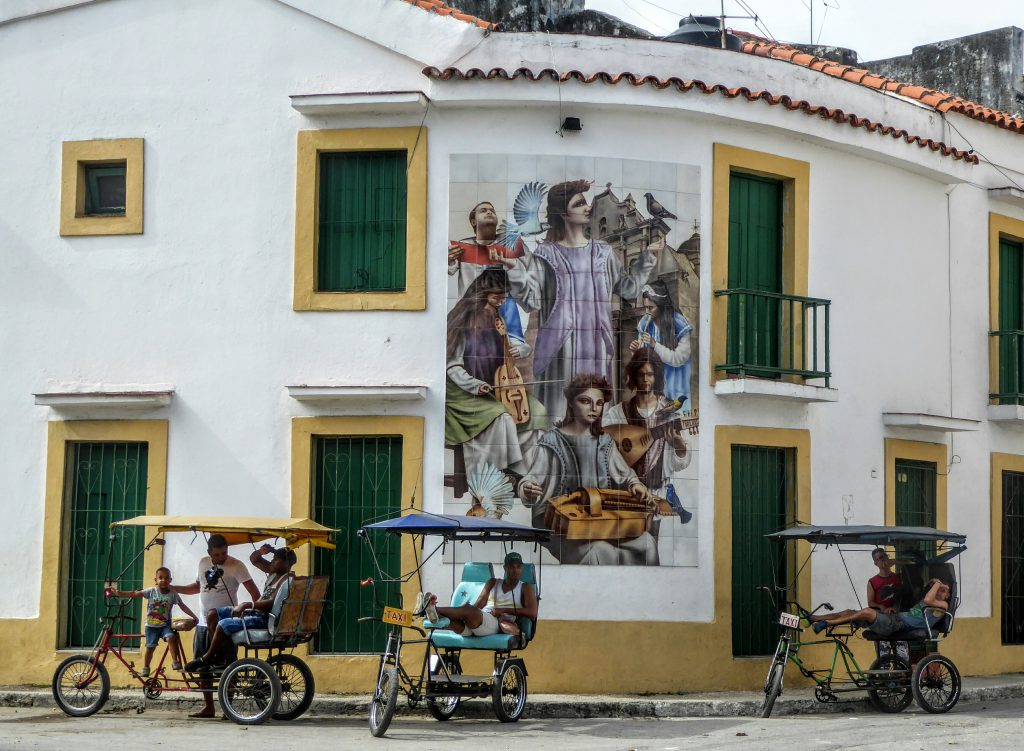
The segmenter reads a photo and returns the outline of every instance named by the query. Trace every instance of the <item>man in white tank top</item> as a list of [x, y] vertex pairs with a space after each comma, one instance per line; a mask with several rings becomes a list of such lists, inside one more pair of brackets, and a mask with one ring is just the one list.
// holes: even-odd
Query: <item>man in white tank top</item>
[[504, 575], [502, 579], [491, 578], [485, 585], [475, 603], [454, 607], [436, 607], [436, 596], [428, 592], [423, 594], [424, 611], [429, 619], [435, 622], [442, 618], [448, 618], [451, 622], [446, 628], [465, 635], [485, 636], [497, 633], [501, 630], [500, 622], [504, 621], [514, 625], [520, 616], [536, 620], [538, 607], [537, 597], [533, 585], [521, 581], [523, 561], [520, 553], [513, 551], [504, 556]]

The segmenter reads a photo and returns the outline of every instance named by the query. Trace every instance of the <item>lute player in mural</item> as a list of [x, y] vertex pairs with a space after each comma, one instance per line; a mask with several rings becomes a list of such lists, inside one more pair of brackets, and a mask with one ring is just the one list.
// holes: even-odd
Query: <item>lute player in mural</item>
[[547, 193], [547, 219], [549, 227], [545, 240], [532, 252], [518, 258], [507, 258], [496, 251], [491, 258], [508, 268], [512, 296], [529, 311], [537, 311], [539, 328], [534, 351], [534, 392], [551, 416], [564, 413], [567, 406], [562, 389], [578, 373], [599, 374], [611, 383], [614, 363], [617, 359], [612, 321], [612, 295], [635, 303], [656, 264], [656, 257], [651, 248], [644, 249], [627, 270], [607, 242], [588, 238], [591, 210], [585, 194], [590, 190], [590, 180], [574, 180], [554, 185]]

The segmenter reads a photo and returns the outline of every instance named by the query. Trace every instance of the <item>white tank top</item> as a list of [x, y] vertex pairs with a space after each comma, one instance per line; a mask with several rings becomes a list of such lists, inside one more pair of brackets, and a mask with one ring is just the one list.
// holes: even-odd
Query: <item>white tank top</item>
[[523, 582], [520, 580], [513, 589], [507, 591], [503, 591], [504, 579], [496, 579], [495, 584], [491, 592], [491, 609], [498, 608], [506, 609], [519, 608], [523, 606], [522, 594], [521, 592]]

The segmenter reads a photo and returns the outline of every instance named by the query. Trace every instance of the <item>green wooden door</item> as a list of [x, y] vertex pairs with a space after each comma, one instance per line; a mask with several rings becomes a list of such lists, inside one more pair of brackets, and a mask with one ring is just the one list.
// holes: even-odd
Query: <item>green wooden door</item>
[[[937, 468], [935, 463], [931, 462], [895, 459], [895, 526], [918, 526], [935, 528], [937, 524], [936, 503], [936, 490]], [[897, 556], [901, 557], [912, 551], [917, 551], [926, 557], [933, 557], [935, 553], [935, 543], [929, 542], [897, 546]]]
[[785, 546], [765, 540], [765, 535], [786, 527], [792, 520], [792, 485], [794, 457], [792, 449], [754, 446], [732, 446], [732, 638], [733, 656], [756, 656], [769, 655], [774, 651], [778, 638], [777, 613], [768, 594], [758, 588], [763, 586], [772, 587], [788, 583], [788, 557]]
[[[363, 524], [397, 515], [401, 510], [402, 437], [375, 437], [316, 437], [314, 448], [314, 520], [341, 531], [336, 537], [336, 551], [316, 549], [314, 553], [314, 574], [330, 576], [326, 606], [314, 647], [320, 653], [371, 653], [382, 649], [385, 641], [385, 628], [382, 622], [358, 624], [356, 618], [380, 614], [374, 605], [371, 588], [360, 587], [360, 581], [368, 577], [378, 578], [368, 547], [355, 534]], [[391, 579], [400, 575], [400, 539], [392, 535], [375, 535], [374, 546], [380, 565]], [[399, 585], [377, 581], [378, 596], [389, 605], [398, 606]]]
[[317, 264], [317, 291], [403, 291], [406, 283], [406, 231], [407, 209], [406, 170], [407, 151], [321, 153], [319, 160], [319, 210]]
[[[62, 645], [69, 648], [91, 647], [100, 633], [99, 617], [106, 611], [102, 585], [108, 576], [116, 576], [144, 546], [144, 530], [140, 528], [118, 528], [115, 532], [117, 538], [113, 548], [113, 558], [108, 565], [110, 523], [146, 513], [148, 462], [148, 445], [144, 443], [68, 443], [67, 450], [65, 491], [66, 497], [65, 557], [67, 577]], [[128, 570], [119, 583], [122, 589], [139, 589], [142, 584], [144, 575], [141, 556]], [[136, 601], [134, 608], [137, 620], [142, 609]]]
[[[729, 290], [751, 290], [756, 292], [783, 293], [782, 276], [783, 244], [782, 210], [783, 187], [780, 181], [734, 172], [730, 177], [728, 283]], [[730, 295], [727, 328], [727, 362], [746, 365], [778, 367], [781, 363], [781, 311], [779, 299], [754, 295]], [[778, 375], [767, 371], [753, 373], [763, 376]]]
[[1002, 475], [1002, 509], [1001, 560], [1002, 589], [1001, 608], [1001, 633], [1002, 643], [1008, 645], [1024, 645], [1024, 473], [1004, 471]]
[[[1000, 256], [999, 279], [999, 332], [1021, 331], [1024, 326], [1024, 262], [1024, 244], [1001, 238], [999, 250]], [[1022, 376], [1024, 372], [1024, 349], [1020, 335], [1006, 333], [999, 336], [999, 402], [1003, 404], [1024, 404]]]

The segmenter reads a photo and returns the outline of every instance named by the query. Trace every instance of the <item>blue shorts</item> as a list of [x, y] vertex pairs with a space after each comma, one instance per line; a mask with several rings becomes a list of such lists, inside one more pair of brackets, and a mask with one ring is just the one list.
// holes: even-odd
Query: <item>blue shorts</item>
[[156, 648], [161, 638], [166, 639], [170, 638], [174, 633], [171, 627], [167, 625], [161, 626], [145, 626], [145, 632], [146, 648]]
[[243, 618], [235, 617], [224, 618], [218, 621], [219, 628], [226, 634], [230, 635], [241, 631], [245, 628], [252, 629], [266, 629], [268, 622], [266, 616], [261, 614], [249, 614]]

